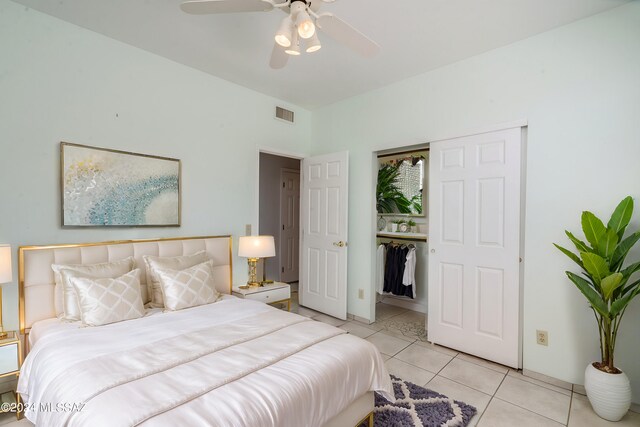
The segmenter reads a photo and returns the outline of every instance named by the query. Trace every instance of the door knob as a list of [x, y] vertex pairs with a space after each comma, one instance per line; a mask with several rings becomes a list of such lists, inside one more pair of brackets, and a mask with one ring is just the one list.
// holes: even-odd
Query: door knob
[[347, 245], [347, 243], [342, 241], [338, 241], [340, 242], [334, 242], [333, 245], [337, 247], [346, 247]]
[[437, 251], [435, 249], [430, 249], [432, 250], [429, 252], [434, 253]]

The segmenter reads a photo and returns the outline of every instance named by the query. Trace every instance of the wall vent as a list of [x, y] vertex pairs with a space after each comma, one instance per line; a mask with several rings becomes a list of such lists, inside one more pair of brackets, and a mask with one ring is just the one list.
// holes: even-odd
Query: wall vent
[[292, 123], [294, 123], [294, 112], [283, 108], [278, 106], [276, 108], [276, 118]]

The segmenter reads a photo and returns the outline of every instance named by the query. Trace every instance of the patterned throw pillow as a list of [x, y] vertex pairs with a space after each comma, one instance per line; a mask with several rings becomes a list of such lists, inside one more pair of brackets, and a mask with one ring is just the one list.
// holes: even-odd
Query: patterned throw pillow
[[181, 270], [203, 263], [209, 259], [205, 251], [200, 251], [190, 255], [170, 257], [159, 257], [147, 255], [143, 257], [146, 267], [148, 294], [151, 301], [151, 306], [158, 308], [164, 307], [163, 294], [161, 287], [160, 280], [157, 275], [156, 270], [160, 269]]
[[83, 277], [68, 277], [76, 291], [81, 312], [82, 323], [89, 326], [98, 326], [143, 317], [144, 309], [140, 287], [140, 269], [136, 269], [118, 278], [104, 278], [100, 279]]
[[208, 261], [183, 270], [163, 269], [157, 269], [156, 272], [160, 282], [164, 300], [164, 304], [167, 309], [172, 311], [207, 304], [217, 301], [221, 296], [216, 289], [213, 277], [213, 261]]
[[[52, 264], [52, 270], [54, 271], [55, 287], [55, 299], [56, 315], [60, 318], [71, 321], [76, 321], [81, 320], [80, 309], [78, 305], [78, 299], [75, 289], [70, 283], [67, 278], [71, 276], [82, 276], [90, 278], [115, 278], [123, 275], [133, 270], [134, 264], [134, 260], [132, 256], [118, 261], [93, 264]], [[61, 274], [64, 269], [66, 274]]]

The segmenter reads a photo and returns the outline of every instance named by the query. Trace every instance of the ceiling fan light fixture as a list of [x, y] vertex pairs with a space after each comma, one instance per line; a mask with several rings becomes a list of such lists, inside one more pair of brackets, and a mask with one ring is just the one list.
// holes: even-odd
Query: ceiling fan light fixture
[[287, 48], [292, 45], [293, 35], [293, 21], [290, 15], [285, 17], [282, 22], [275, 36], [275, 40], [277, 44], [283, 47]]
[[304, 39], [309, 39], [315, 35], [316, 31], [315, 25], [313, 21], [307, 12], [303, 11], [304, 12], [299, 13], [297, 17], [296, 24], [300, 37]]
[[298, 33], [301, 38], [305, 39], [309, 39], [315, 34], [316, 30], [314, 22], [310, 16], [307, 11], [307, 3], [302, 0], [294, 0], [291, 5], [291, 16], [295, 18], [295, 24]]
[[290, 47], [285, 48], [285, 52], [289, 55], [294, 56], [298, 56], [301, 54], [297, 32], [293, 31], [293, 36]]
[[322, 48], [320, 41], [316, 32], [307, 42], [306, 53], [311, 53], [316, 52]]

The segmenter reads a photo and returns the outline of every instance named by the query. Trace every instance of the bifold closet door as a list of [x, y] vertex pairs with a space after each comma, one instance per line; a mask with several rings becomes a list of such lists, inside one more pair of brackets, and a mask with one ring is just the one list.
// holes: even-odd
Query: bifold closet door
[[501, 131], [430, 143], [429, 216], [430, 242], [428, 284], [428, 339], [435, 343], [516, 368], [521, 365], [520, 338], [520, 280], [521, 162], [522, 142], [521, 127]]

